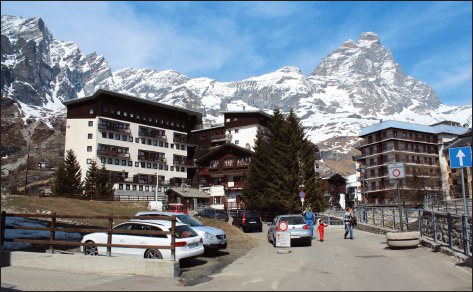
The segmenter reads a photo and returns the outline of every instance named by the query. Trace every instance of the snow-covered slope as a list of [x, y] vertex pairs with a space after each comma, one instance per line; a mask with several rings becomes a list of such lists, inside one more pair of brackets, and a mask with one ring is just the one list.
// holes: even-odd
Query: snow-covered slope
[[373, 32], [362, 33], [357, 41], [348, 40], [323, 59], [308, 76], [304, 76], [298, 68], [290, 66], [262, 75], [235, 82], [221, 82], [205, 77], [192, 79], [176, 71], [126, 68], [112, 73], [105, 59], [95, 53], [84, 55], [74, 43], [55, 40], [40, 18], [23, 19], [18, 17], [2, 15], [2, 95], [18, 102], [25, 117], [45, 118], [51, 115], [64, 114], [64, 107], [60, 101], [92, 95], [99, 87], [168, 104], [200, 111], [204, 114], [204, 121], [224, 122], [219, 112], [223, 110], [248, 110], [261, 109], [271, 114], [276, 107], [285, 112], [291, 108], [295, 109], [311, 140], [320, 145], [323, 151], [338, 151], [342, 153], [349, 153], [361, 128], [383, 120], [390, 119], [426, 124], [447, 120], [472, 124], [472, 105], [458, 106], [442, 105], [436, 93], [426, 84], [404, 73], [388, 49], [382, 46], [379, 37]]

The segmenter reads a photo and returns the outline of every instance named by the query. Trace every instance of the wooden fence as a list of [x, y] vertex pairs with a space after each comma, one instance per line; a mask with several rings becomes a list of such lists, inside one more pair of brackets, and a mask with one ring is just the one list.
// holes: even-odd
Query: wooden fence
[[[98, 246], [107, 247], [107, 256], [111, 256], [111, 247], [137, 248], [171, 249], [171, 256], [174, 261], [175, 259], [176, 219], [175, 215], [169, 216], [165, 215], [153, 216], [114, 216], [113, 214], [100, 216], [61, 215], [54, 213], [49, 215], [43, 214], [6, 213], [4, 210], [1, 214], [1, 246], [3, 250], [4, 242], [11, 242], [49, 245], [49, 252], [54, 254], [55, 245], [76, 246]], [[153, 231], [131, 230], [113, 230], [113, 222], [117, 219], [127, 220], [134, 219], [148, 219], [167, 220], [171, 221], [171, 231]], [[171, 245], [138, 245], [112, 244], [112, 233], [128, 234], [171, 235]], [[107, 233], [107, 243], [86, 243], [56, 240], [55, 236], [55, 232], [75, 233], [73, 232], [84, 233], [103, 232]], [[107, 220], [107, 228], [63, 228], [57, 226], [57, 219], [98, 219]], [[50, 227], [15, 226], [6, 226], [6, 217], [35, 218], [44, 218], [50, 220]], [[5, 238], [5, 229], [39, 231], [49, 231], [49, 240], [45, 240], [24, 238]]]

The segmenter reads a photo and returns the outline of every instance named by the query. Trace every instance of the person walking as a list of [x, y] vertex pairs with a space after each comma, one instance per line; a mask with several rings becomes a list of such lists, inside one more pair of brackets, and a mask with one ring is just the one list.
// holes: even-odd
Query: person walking
[[325, 227], [326, 227], [330, 226], [326, 223], [321, 219], [321, 218], [317, 220], [318, 224], [319, 238], [322, 243], [324, 240], [324, 231]]
[[312, 208], [309, 206], [305, 211], [304, 209], [303, 215], [306, 220], [306, 221], [309, 226], [311, 233], [311, 238], [314, 239], [314, 226], [315, 216], [313, 212], [312, 213]]
[[346, 209], [346, 211], [344, 214], [343, 219], [345, 227], [345, 230], [344, 239], [346, 239], [349, 233], [350, 239], [354, 239], [353, 234], [353, 219], [354, 215], [351, 207], [349, 205]]

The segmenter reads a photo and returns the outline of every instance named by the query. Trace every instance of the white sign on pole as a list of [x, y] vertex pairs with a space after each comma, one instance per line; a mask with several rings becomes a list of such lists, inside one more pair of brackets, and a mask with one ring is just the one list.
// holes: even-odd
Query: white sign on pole
[[388, 164], [388, 170], [389, 178], [392, 179], [397, 179], [404, 178], [405, 176], [404, 167], [403, 163], [390, 163], [392, 164]]
[[277, 232], [276, 235], [276, 247], [291, 247], [291, 236], [289, 232]]

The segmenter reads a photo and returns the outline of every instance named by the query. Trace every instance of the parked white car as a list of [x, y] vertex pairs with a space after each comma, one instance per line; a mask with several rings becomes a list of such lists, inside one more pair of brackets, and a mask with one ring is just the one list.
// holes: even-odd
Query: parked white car
[[201, 222], [195, 218], [187, 214], [171, 212], [162, 212], [144, 211], [142, 212], [138, 212], [134, 215], [137, 216], [167, 215], [170, 216], [175, 215], [178, 222], [184, 223], [189, 225], [198, 235], [202, 237], [205, 250], [209, 252], [213, 252], [218, 250], [227, 248], [227, 237], [225, 232], [221, 229], [205, 225]]
[[[175, 259], [178, 260], [196, 257], [204, 253], [204, 249], [201, 237], [187, 225], [176, 222]], [[171, 242], [171, 234], [158, 235], [140, 234], [119, 234], [112, 234], [112, 244], [147, 245], [170, 246]], [[145, 248], [111, 247], [111, 255], [116, 256], [128, 256], [152, 259], [171, 259], [171, 248]], [[114, 230], [167, 231], [171, 231], [171, 221], [165, 220], [142, 220], [131, 222], [124, 222], [113, 227]], [[96, 232], [84, 236], [81, 242], [107, 244], [107, 233], [103, 232]], [[106, 255], [107, 248], [100, 246], [82, 246], [81, 249], [85, 255]]]

